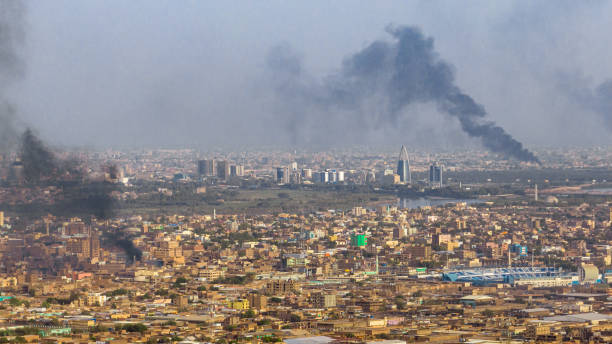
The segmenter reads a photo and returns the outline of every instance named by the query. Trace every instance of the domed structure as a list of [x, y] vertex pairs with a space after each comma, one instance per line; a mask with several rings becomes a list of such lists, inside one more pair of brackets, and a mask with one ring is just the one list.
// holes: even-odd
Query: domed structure
[[553, 204], [557, 204], [559, 203], [559, 199], [557, 197], [550, 195], [546, 198], [546, 203]]

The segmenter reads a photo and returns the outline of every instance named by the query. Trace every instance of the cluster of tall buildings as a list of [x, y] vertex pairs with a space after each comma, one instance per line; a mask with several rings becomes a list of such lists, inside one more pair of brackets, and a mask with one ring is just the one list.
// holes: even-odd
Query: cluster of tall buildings
[[313, 172], [312, 169], [306, 168], [299, 170], [297, 168], [297, 163], [293, 162], [290, 167], [277, 167], [276, 172], [276, 182], [280, 184], [297, 184], [301, 183], [305, 180], [308, 180], [314, 183], [321, 183], [325, 184], [330, 183], [343, 183], [345, 180], [345, 172], [335, 169], [327, 169], [317, 172]]
[[239, 177], [244, 176], [244, 165], [240, 164], [232, 164], [226, 160], [222, 160], [209, 159], [205, 160], [198, 160], [198, 173], [200, 177], [215, 178], [222, 180], [228, 180], [231, 176], [235, 176]]
[[[293, 161], [290, 165], [277, 167], [273, 174], [274, 181], [279, 184], [290, 184], [313, 183], [322, 184], [351, 183], [373, 183], [378, 179], [374, 170], [359, 173], [359, 171], [351, 170], [345, 171], [333, 168], [326, 168], [318, 171], [314, 171], [310, 168], [304, 168], [298, 169], [298, 163]], [[212, 179], [222, 181], [227, 181], [232, 177], [241, 177], [245, 175], [245, 169], [244, 164], [235, 164], [227, 160], [206, 159], [197, 161], [197, 172], [200, 178]], [[402, 145], [399, 156], [396, 170], [390, 169], [385, 170], [384, 173], [378, 176], [383, 184], [411, 184], [413, 183], [409, 156], [406, 147]], [[429, 178], [424, 182], [433, 187], [443, 187], [443, 165], [435, 162], [429, 166]]]
[[[411, 172], [410, 161], [406, 147], [402, 145], [399, 156], [396, 170], [390, 169], [385, 169], [378, 179], [374, 170], [357, 173], [353, 170], [345, 171], [334, 169], [326, 169], [315, 172], [308, 168], [298, 169], [296, 161], [289, 166], [279, 167], [276, 168], [275, 181], [280, 184], [298, 184], [305, 181], [314, 183], [329, 184], [342, 183], [346, 182], [351, 183], [373, 183], [378, 180], [384, 184], [413, 184]], [[443, 187], [443, 165], [435, 162], [429, 166], [429, 179], [424, 181], [432, 187]]]
[[[407, 151], [404, 145], [402, 145], [399, 156], [397, 168], [398, 182], [405, 184], [411, 184], [412, 181], [409, 158]], [[442, 165], [435, 162], [429, 166], [429, 175], [428, 182], [431, 187], [443, 187], [443, 165]]]

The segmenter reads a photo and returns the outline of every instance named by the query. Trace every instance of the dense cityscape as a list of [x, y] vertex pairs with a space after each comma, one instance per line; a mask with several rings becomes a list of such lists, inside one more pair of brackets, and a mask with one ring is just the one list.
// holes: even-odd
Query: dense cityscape
[[[68, 215], [34, 214], [26, 205], [54, 204], [65, 191], [57, 180], [29, 186], [20, 156], [6, 156], [2, 162], [0, 238], [3, 331], [0, 340], [11, 341], [76, 343], [99, 342], [260, 343], [282, 341], [289, 343], [388, 343], [427, 342], [451, 343], [554, 342], [562, 341], [609, 342], [612, 338], [612, 318], [608, 293], [612, 277], [612, 206], [607, 169], [602, 174], [598, 161], [607, 150], [598, 148], [589, 153], [556, 153], [556, 159], [573, 167], [565, 170], [563, 179], [490, 180], [504, 161], [477, 151], [481, 165], [468, 164], [440, 152], [416, 159], [402, 146], [393, 163], [391, 156], [356, 153], [305, 153], [296, 159], [296, 152], [243, 154], [238, 158], [198, 158], [207, 155], [190, 150], [129, 153], [103, 152], [82, 156], [90, 178], [112, 186], [112, 211], [109, 216], [95, 216], [79, 208], [64, 209]], [[292, 202], [313, 203], [328, 193], [347, 198], [311, 206], [282, 207]], [[482, 180], [464, 183], [446, 175], [472, 174], [485, 171]], [[527, 164], [505, 173], [547, 174]], [[153, 211], [140, 204], [157, 198]], [[423, 194], [418, 199], [405, 196], [417, 190]], [[491, 184], [502, 187], [492, 194]]]
[[0, 0], [0, 343], [91, 344], [266, 344], [393, 344], [612, 343], [612, 51], [610, 44], [612, 1], [419, 0], [335, 1]]

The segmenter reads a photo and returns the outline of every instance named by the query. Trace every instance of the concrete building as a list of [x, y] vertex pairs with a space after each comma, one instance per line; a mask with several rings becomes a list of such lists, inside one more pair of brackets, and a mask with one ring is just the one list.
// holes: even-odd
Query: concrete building
[[265, 293], [269, 295], [283, 295], [293, 290], [297, 290], [297, 285], [296, 281], [292, 280], [283, 280], [277, 279], [279, 280], [272, 280], [267, 282], [265, 288]]
[[290, 180], [290, 169], [287, 167], [277, 167], [276, 172], [276, 182], [280, 184], [289, 184]]
[[199, 160], [198, 163], [198, 174], [201, 176], [211, 177], [216, 175], [216, 164], [215, 160], [211, 159], [207, 160]]
[[429, 170], [429, 182], [430, 186], [435, 187], [442, 187], [443, 185], [443, 167], [442, 165], [438, 165], [438, 163], [434, 163], [430, 165]]
[[226, 160], [222, 160], [224, 161], [219, 161], [217, 162], [216, 173], [217, 177], [222, 180], [228, 180], [230, 176], [230, 165], [228, 161]]
[[319, 292], [311, 294], [311, 301], [314, 307], [317, 308], [331, 308], [336, 307], [336, 295], [331, 293]]

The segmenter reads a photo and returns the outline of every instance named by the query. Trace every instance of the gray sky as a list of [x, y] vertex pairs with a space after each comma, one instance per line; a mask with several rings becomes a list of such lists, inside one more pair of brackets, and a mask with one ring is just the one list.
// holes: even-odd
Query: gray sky
[[[18, 106], [20, 117], [39, 131], [42, 137], [55, 144], [87, 146], [191, 146], [200, 147], [296, 143], [283, 125], [266, 66], [266, 57], [271, 48], [283, 42], [296, 52], [309, 76], [315, 79], [337, 72], [345, 58], [378, 39], [390, 40], [384, 29], [390, 24], [417, 26], [428, 36], [433, 36], [435, 49], [443, 60], [454, 66], [456, 84], [486, 108], [490, 118], [525, 145], [587, 145], [612, 143], [610, 132], [603, 117], [576, 95], [581, 89], [589, 92], [612, 75], [612, 54], [608, 37], [612, 29], [612, 3], [605, 1], [290, 1], [118, 1], [41, 0], [28, 2], [25, 79], [11, 87], [10, 94]], [[461, 130], [456, 120], [438, 113], [433, 106], [422, 104], [406, 109], [406, 117], [398, 124], [378, 124], [358, 137], [364, 143], [450, 146], [473, 143]], [[343, 132], [341, 125], [333, 124], [331, 134], [324, 144], [341, 144], [356, 140]]]

